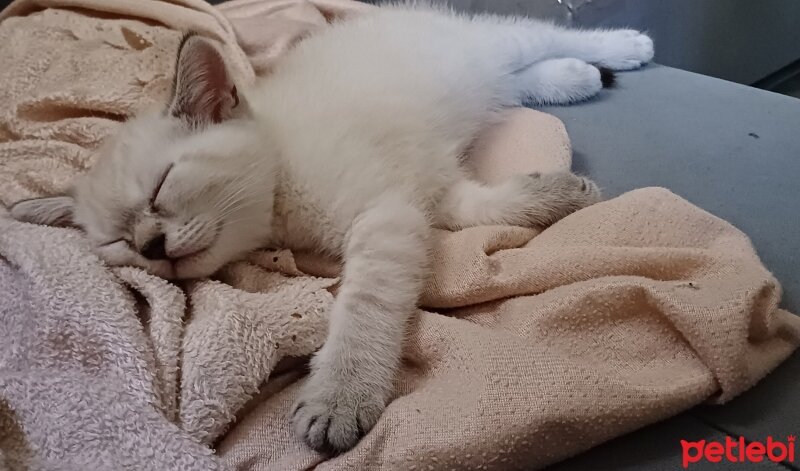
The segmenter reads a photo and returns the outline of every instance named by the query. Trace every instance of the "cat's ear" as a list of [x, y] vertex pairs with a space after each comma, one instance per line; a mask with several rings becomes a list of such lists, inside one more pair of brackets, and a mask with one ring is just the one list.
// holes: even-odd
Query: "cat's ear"
[[239, 104], [238, 92], [222, 55], [212, 42], [198, 35], [191, 33], [183, 37], [178, 51], [172, 96], [167, 111], [170, 115], [177, 117], [192, 127], [203, 127], [213, 123], [220, 123], [234, 116], [234, 110]]
[[31, 199], [18, 202], [10, 208], [10, 213], [13, 218], [20, 221], [43, 225], [64, 227], [73, 225], [74, 203], [74, 199], [70, 196], [55, 196], [50, 197]]

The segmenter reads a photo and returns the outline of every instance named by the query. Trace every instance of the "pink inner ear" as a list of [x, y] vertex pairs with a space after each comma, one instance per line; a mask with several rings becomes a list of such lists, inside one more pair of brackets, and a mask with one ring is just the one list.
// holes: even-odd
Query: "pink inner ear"
[[175, 90], [170, 110], [172, 115], [178, 117], [194, 126], [221, 122], [231, 117], [231, 111], [238, 103], [238, 96], [222, 56], [212, 43], [196, 35], [187, 39], [181, 48], [177, 64]]

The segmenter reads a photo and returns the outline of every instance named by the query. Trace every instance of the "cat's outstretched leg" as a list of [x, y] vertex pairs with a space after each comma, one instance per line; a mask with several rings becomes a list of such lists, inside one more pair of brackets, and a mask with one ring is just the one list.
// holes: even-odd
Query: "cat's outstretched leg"
[[644, 33], [629, 29], [622, 29], [618, 30], [566, 30], [562, 38], [562, 47], [566, 56], [577, 58], [589, 63], [615, 70], [630, 70], [638, 68], [652, 60], [654, 53], [654, 45], [652, 39]]
[[325, 344], [312, 361], [312, 370], [293, 409], [293, 420], [296, 431], [312, 449], [324, 452], [344, 451], [353, 447], [363, 435], [373, 427], [383, 411], [392, 391], [393, 382], [401, 357], [401, 351], [408, 318], [414, 311], [427, 269], [429, 222], [423, 213], [398, 196], [392, 195], [384, 198], [358, 218], [352, 227], [346, 249], [343, 282], [330, 314], [330, 330]]
[[519, 93], [519, 99], [524, 102], [541, 105], [554, 104], [568, 104], [588, 99], [596, 95], [601, 88], [613, 85], [614, 75], [609, 69], [599, 68], [578, 59], [568, 58], [544, 60], [514, 74], [515, 86]]
[[637, 68], [650, 61], [654, 55], [654, 47], [652, 39], [645, 34], [635, 30], [624, 29], [616, 30], [589, 30], [569, 29], [533, 20], [519, 18], [498, 20], [495, 16], [485, 22], [484, 32], [493, 35], [489, 41], [492, 51], [500, 56], [510, 54], [510, 66], [518, 68], [525, 67], [543, 60], [559, 58], [576, 58], [588, 63], [614, 70], [629, 70]]
[[437, 226], [453, 230], [480, 225], [510, 225], [544, 227], [553, 223], [575, 211], [599, 201], [600, 192], [596, 184], [589, 179], [580, 177], [568, 172], [547, 174], [518, 175], [498, 185], [488, 186], [471, 180], [463, 179], [449, 190], [437, 208]]

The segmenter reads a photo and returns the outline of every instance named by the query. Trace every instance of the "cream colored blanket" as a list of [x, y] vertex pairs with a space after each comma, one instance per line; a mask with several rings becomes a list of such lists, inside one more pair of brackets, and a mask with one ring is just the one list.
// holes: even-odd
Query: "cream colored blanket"
[[[482, 227], [437, 235], [433, 274], [412, 325], [395, 398], [373, 431], [351, 452], [329, 459], [311, 452], [290, 431], [286, 416], [304, 373], [290, 364], [275, 370], [281, 359], [308, 355], [323, 342], [337, 265], [289, 252], [257, 253], [250, 262], [230, 265], [215, 279], [175, 285], [132, 268], [108, 268], [92, 254], [80, 231], [20, 224], [0, 215], [0, 469], [150, 470], [263, 469], [448, 469], [535, 469], [706, 401], [723, 402], [747, 389], [789, 355], [800, 342], [800, 324], [795, 316], [777, 308], [780, 286], [759, 261], [746, 235], [665, 190], [645, 188], [580, 211], [542, 232], [512, 227]], [[332, 18], [366, 12], [370, 7], [344, 0], [235, 0], [217, 10], [197, 0], [19, 0], [0, 15], [0, 201], [6, 206], [20, 199], [63, 191], [74, 176], [91, 165], [96, 145], [129, 114], [165, 99], [180, 32], [191, 28], [219, 41], [242, 84], [268, 71], [292, 43]], [[478, 178], [495, 182], [516, 171], [549, 170], [569, 167], [569, 144], [558, 119], [518, 109], [505, 124], [482, 135], [472, 159]]]

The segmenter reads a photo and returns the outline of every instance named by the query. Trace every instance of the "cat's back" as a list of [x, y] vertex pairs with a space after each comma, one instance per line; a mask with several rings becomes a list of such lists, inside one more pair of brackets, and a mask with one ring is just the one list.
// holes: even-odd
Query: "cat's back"
[[471, 136], [494, 96], [491, 81], [482, 76], [476, 63], [487, 59], [476, 51], [465, 19], [444, 11], [427, 7], [396, 7], [376, 9], [322, 28], [295, 46], [277, 65], [273, 73], [258, 86], [260, 98], [258, 106], [290, 125], [318, 132], [317, 126], [348, 128], [356, 127], [373, 140], [381, 140], [391, 128], [419, 137], [447, 134], [460, 139]]
[[[280, 149], [283, 168], [299, 206], [311, 208], [309, 219], [322, 212], [330, 215], [330, 222], [343, 230], [364, 206], [388, 191], [401, 192], [425, 205], [435, 201], [458, 175], [458, 156], [486, 118], [486, 91], [476, 84], [470, 90], [469, 55], [462, 53], [464, 48], [446, 29], [458, 30], [458, 20], [432, 11], [408, 11], [400, 9], [378, 12], [330, 26], [302, 41], [248, 97], [257, 115]], [[310, 220], [306, 226], [311, 230], [316, 223]], [[445, 57], [454, 52], [461, 58]]]

